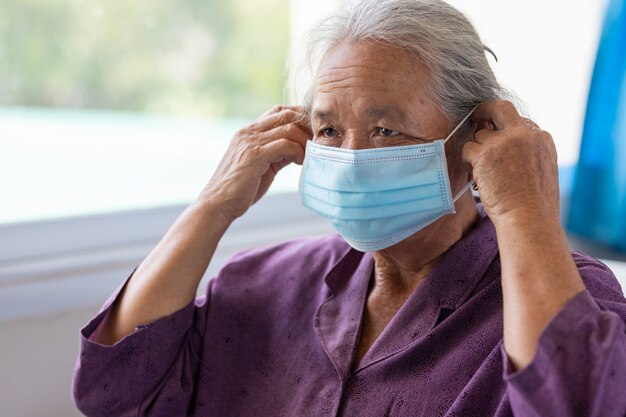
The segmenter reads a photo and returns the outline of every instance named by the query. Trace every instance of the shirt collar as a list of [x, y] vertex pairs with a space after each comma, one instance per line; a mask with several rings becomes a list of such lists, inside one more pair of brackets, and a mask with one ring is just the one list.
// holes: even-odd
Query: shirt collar
[[[472, 231], [458, 241], [445, 253], [432, 270], [396, 314], [362, 359], [360, 368], [363, 368], [397, 353], [426, 335], [434, 327], [441, 308], [455, 310], [468, 300], [477, 285], [496, 256], [498, 249], [494, 225], [486, 215], [481, 205], [477, 205], [482, 218]], [[356, 350], [368, 286], [375, 263], [371, 254], [349, 249], [324, 279], [332, 295], [320, 306], [316, 315], [316, 329], [328, 354], [340, 375], [344, 377], [349, 375]]]

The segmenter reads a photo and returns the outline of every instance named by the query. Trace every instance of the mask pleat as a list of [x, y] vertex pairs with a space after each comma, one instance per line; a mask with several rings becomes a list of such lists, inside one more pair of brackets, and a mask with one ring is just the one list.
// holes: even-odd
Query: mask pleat
[[362, 251], [378, 251], [398, 243], [447, 214], [454, 213], [454, 204], [451, 194], [444, 145], [444, 140], [437, 140], [426, 144], [357, 150], [331, 147], [308, 142], [300, 182], [300, 192], [303, 205], [331, 221], [334, 227], [351, 246]]

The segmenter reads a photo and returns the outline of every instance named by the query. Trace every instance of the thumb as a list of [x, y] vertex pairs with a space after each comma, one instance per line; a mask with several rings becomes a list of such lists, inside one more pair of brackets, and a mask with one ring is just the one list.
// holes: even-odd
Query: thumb
[[472, 169], [476, 165], [480, 157], [480, 154], [482, 150], [482, 145], [476, 142], [472, 141], [468, 141], [463, 147], [462, 152], [462, 160], [467, 163], [471, 165]]
[[305, 151], [299, 143], [286, 139], [280, 139], [264, 144], [262, 148], [264, 156], [268, 162], [273, 164], [286, 162], [286, 165], [293, 162], [293, 163], [302, 164], [304, 160]]

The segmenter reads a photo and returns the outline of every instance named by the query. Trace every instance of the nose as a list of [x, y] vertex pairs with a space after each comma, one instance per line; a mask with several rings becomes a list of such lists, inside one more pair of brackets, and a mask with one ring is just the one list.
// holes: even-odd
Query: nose
[[349, 132], [345, 134], [341, 144], [341, 148], [355, 150], [372, 148], [373, 147], [366, 133], [362, 132]]

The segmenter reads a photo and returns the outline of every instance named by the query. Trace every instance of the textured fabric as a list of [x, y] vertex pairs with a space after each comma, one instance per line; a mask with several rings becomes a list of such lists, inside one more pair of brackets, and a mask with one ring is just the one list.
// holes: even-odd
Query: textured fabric
[[616, 279], [605, 265], [578, 252], [572, 254], [587, 288], [567, 303], [540, 336], [537, 355], [528, 367], [513, 373], [502, 341], [502, 297], [497, 240], [492, 222], [484, 217], [474, 230], [445, 253], [441, 260], [404, 304], [366, 354], [357, 370], [352, 371], [368, 285], [373, 273], [373, 256], [353, 250], [337, 235], [297, 240], [277, 246], [248, 251], [235, 256], [208, 285], [206, 295], [175, 313], [143, 326], [109, 348], [89, 339], [110, 308], [120, 289], [106, 302], [102, 310], [83, 330], [73, 389], [74, 401], [87, 416], [205, 416], [226, 417], [249, 416], [426, 416], [500, 416], [583, 416], [622, 417], [626, 415], [626, 302]]

